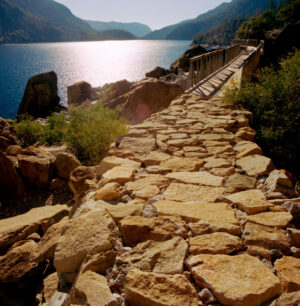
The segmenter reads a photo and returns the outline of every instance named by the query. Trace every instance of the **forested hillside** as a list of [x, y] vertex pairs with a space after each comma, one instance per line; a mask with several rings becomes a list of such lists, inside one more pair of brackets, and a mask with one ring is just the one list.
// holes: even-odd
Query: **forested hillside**
[[134, 39], [135, 37], [130, 33], [120, 30], [114, 31], [114, 30], [99, 32], [94, 29], [87, 23], [73, 15], [67, 7], [52, 0], [0, 0], [0, 43], [42, 42], [63, 41], [97, 40], [114, 39]]

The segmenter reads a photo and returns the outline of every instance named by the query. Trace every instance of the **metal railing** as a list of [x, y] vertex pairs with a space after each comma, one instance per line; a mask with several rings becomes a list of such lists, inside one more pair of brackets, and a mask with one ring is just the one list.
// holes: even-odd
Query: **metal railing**
[[257, 47], [257, 48], [253, 50], [250, 54], [245, 60], [243, 65], [242, 76], [242, 82], [250, 82], [253, 76], [253, 74], [257, 69], [259, 66], [261, 58], [264, 52], [264, 41], [260, 41], [260, 43]]
[[218, 71], [222, 68], [228, 64], [234, 59], [240, 55], [241, 51], [240, 44], [236, 44], [229, 47], [222, 49], [214, 51], [198, 56], [194, 57], [190, 59], [189, 81], [190, 91], [191, 91], [200, 85], [200, 82], [204, 81], [207, 77]]

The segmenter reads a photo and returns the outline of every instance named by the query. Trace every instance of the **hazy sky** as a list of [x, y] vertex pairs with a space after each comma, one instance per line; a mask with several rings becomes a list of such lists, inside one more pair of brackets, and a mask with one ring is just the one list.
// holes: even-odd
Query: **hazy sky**
[[55, 0], [70, 8], [73, 13], [80, 18], [93, 20], [106, 21], [133, 22], [138, 22], [145, 23], [153, 29], [157, 29], [169, 25], [179, 22], [183, 20], [193, 18], [217, 6], [223, 2], [229, 2], [232, 0], [126, 0]]

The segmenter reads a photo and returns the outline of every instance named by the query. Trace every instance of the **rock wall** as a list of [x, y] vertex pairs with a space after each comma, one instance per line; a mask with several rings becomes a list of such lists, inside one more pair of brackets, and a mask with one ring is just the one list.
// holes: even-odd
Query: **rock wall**
[[7, 223], [12, 224], [13, 220], [0, 220], [0, 246], [3, 255], [0, 260], [5, 268], [0, 276], [0, 282], [16, 281], [15, 272], [9, 260], [18, 254], [27, 254], [35, 233], [40, 229], [40, 239], [32, 256], [23, 255], [23, 266], [17, 272], [23, 276], [34, 270], [37, 263], [46, 258], [54, 265], [55, 270], [49, 269], [44, 274], [43, 289], [38, 296], [40, 304], [59, 305], [58, 291], [70, 295], [64, 297], [65, 305], [161, 305], [262, 305], [266, 302], [272, 305], [297, 305], [300, 300], [300, 201], [289, 178], [281, 171], [276, 170], [271, 160], [263, 156], [261, 148], [254, 142], [255, 131], [248, 127], [253, 115], [246, 111], [235, 110], [220, 99], [201, 100], [198, 96], [184, 94], [172, 101], [169, 107], [130, 129], [129, 134], [119, 139], [112, 145], [108, 156], [96, 167], [80, 167], [71, 172], [70, 183], [75, 196], [68, 219], [57, 219], [42, 229], [24, 223], [24, 218], [18, 221], [18, 228], [7, 228]]

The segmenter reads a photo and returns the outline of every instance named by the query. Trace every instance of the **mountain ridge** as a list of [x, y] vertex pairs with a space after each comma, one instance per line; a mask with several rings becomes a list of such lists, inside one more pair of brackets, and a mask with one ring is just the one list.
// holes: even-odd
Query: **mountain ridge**
[[[195, 34], [202, 33], [219, 25], [227, 19], [231, 17], [235, 17], [240, 14], [253, 15], [257, 11], [263, 10], [267, 8], [269, 4], [269, 0], [233, 0], [230, 2], [221, 4], [215, 8], [197, 16], [195, 19], [185, 20], [177, 24], [172, 25], [163, 28], [159, 30], [154, 31], [144, 37], [144, 39], [151, 39], [174, 40], [191, 40]], [[279, 2], [279, 0], [275, 0], [275, 4]]]
[[109, 40], [120, 39], [135, 39], [136, 37], [130, 33], [122, 30], [112, 30], [99, 32], [92, 28], [88, 23], [77, 17], [65, 6], [52, 0], [1, 0], [0, 5], [0, 43], [18, 43], [41, 42], [81, 41]]
[[151, 28], [147, 25], [142, 23], [136, 22], [128, 22], [130, 23], [112, 21], [108, 22], [101, 21], [85, 20], [92, 28], [99, 31], [110, 30], [116, 30], [121, 29], [126, 31], [140, 38], [152, 32]]

